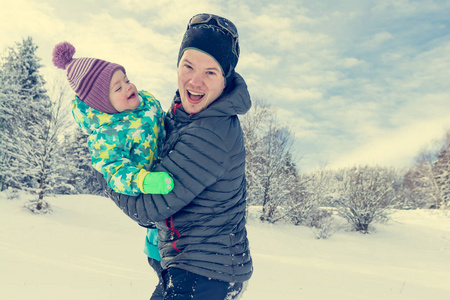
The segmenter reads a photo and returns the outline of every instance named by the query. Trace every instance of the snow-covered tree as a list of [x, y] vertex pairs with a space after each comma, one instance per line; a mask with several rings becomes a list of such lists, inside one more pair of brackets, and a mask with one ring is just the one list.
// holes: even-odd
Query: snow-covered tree
[[2, 191], [13, 185], [13, 174], [11, 171], [11, 166], [14, 160], [9, 154], [8, 149], [8, 141], [13, 137], [17, 127], [16, 122], [18, 121], [17, 114], [17, 109], [21, 98], [18, 93], [19, 89], [17, 81], [11, 80], [12, 72], [3, 66], [4, 65], [3, 60], [0, 66], [0, 148], [0, 191]]
[[7, 186], [34, 191], [39, 195], [35, 205], [37, 211], [48, 207], [43, 201], [43, 197], [48, 185], [48, 177], [53, 165], [53, 160], [58, 149], [57, 140], [57, 124], [52, 109], [52, 104], [45, 88], [45, 81], [38, 71], [41, 67], [40, 60], [36, 54], [37, 47], [30, 37], [17, 44], [15, 48], [10, 48], [9, 53], [2, 64], [1, 86], [4, 87], [8, 97], [3, 99], [14, 100], [9, 102], [2, 101], [2, 111], [7, 112], [7, 117], [11, 121], [4, 133], [2, 143], [3, 163], [8, 164], [1, 168], [3, 172], [3, 187]]
[[68, 182], [69, 173], [67, 169], [65, 150], [63, 144], [64, 136], [72, 124], [70, 113], [70, 96], [66, 81], [64, 83], [61, 78], [56, 78], [51, 85], [52, 88], [50, 94], [52, 115], [51, 116], [49, 131], [53, 136], [53, 145], [52, 154], [49, 158], [49, 168], [47, 169], [46, 186], [45, 191], [52, 194], [56, 193], [59, 194], [62, 190], [67, 194], [74, 190], [72, 186]]
[[422, 150], [416, 157], [414, 166], [410, 168], [404, 177], [403, 183], [406, 195], [413, 207], [426, 208], [439, 208], [441, 203], [443, 203], [442, 195], [439, 183], [435, 176], [434, 165], [436, 160], [436, 156], [432, 151], [426, 150]]
[[396, 173], [386, 168], [365, 166], [352, 168], [346, 171], [343, 178], [343, 188], [341, 197], [337, 202], [337, 206], [338, 214], [347, 220], [353, 226], [355, 230], [365, 233], [369, 233], [369, 227], [373, 221], [387, 218], [387, 213], [393, 206], [397, 196], [394, 188], [397, 177]]
[[14, 125], [16, 118], [15, 107], [9, 103], [15, 103], [19, 97], [17, 90], [14, 85], [1, 84], [5, 81], [2, 78], [4, 72], [0, 72], [0, 147], [0, 191], [6, 190], [11, 185], [11, 169], [10, 167], [13, 162], [13, 158], [8, 154], [7, 141], [13, 136], [16, 129]]
[[261, 200], [263, 196], [262, 191], [262, 183], [259, 179], [260, 167], [262, 163], [260, 146], [261, 148], [260, 133], [260, 129], [261, 125], [268, 116], [270, 112], [269, 111], [265, 104], [261, 104], [259, 100], [255, 100], [250, 111], [245, 116], [241, 118], [241, 125], [243, 130], [246, 153], [246, 169], [247, 191], [247, 201], [248, 205], [261, 205], [262, 201]]
[[293, 141], [292, 135], [286, 127], [281, 126], [277, 120], [274, 111], [270, 109], [268, 105], [260, 101], [254, 101], [252, 108], [241, 120], [244, 133], [247, 153], [246, 160], [246, 174], [248, 185], [248, 200], [250, 205], [258, 205], [262, 206], [262, 211], [261, 220], [272, 222], [276, 222], [285, 216], [282, 209], [284, 204], [288, 202], [292, 197], [296, 197], [298, 178], [295, 162], [294, 163], [290, 149]]
[[442, 143], [436, 143], [440, 149], [434, 148], [424, 149], [416, 156], [414, 165], [405, 174], [403, 183], [407, 199], [413, 204], [413, 207], [426, 208], [437, 208], [448, 209], [450, 201], [450, 130], [446, 132]]
[[[36, 168], [30, 168], [28, 150], [37, 151], [37, 144], [42, 144], [42, 140], [46, 138], [45, 132], [48, 127], [51, 115], [49, 98], [44, 87], [45, 81], [39, 73], [40, 60], [35, 53], [37, 48], [30, 37], [17, 44], [15, 48], [9, 48], [8, 56], [4, 58], [1, 68], [2, 74], [0, 83], [3, 95], [8, 95], [3, 97], [1, 107], [7, 122], [2, 138], [2, 149], [3, 155], [8, 157], [3, 161], [8, 164], [4, 176], [3, 186], [11, 185], [15, 188], [37, 188], [36, 180], [31, 180], [36, 177]], [[36, 166], [36, 162], [31, 164]]]
[[434, 164], [433, 168], [434, 178], [439, 189], [441, 201], [438, 206], [443, 209], [448, 209], [450, 204], [450, 129], [446, 134], [444, 141], [444, 144], [440, 152], [438, 153], [436, 162]]
[[330, 173], [325, 170], [325, 167], [310, 173], [300, 175], [297, 185], [297, 197], [292, 198], [286, 209], [288, 219], [295, 225], [303, 225], [315, 227], [319, 226], [320, 221], [319, 218], [325, 215], [320, 208], [327, 199], [327, 192], [329, 188], [330, 180]]

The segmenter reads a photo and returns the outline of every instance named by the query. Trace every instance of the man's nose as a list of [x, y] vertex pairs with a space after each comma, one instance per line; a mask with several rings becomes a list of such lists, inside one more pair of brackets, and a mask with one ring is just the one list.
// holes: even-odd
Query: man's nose
[[203, 85], [203, 77], [201, 73], [197, 72], [193, 74], [190, 81], [191, 85], [199, 87]]

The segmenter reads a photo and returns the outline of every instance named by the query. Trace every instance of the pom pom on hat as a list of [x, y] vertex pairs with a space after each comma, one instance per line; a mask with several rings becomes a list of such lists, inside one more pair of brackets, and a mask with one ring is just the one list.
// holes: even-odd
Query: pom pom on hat
[[73, 58], [75, 51], [75, 47], [67, 42], [58, 43], [54, 48], [52, 61], [55, 66], [59, 68], [67, 71], [67, 78], [71, 87], [81, 100], [91, 107], [101, 112], [111, 114], [118, 113], [109, 100], [109, 88], [111, 79], [115, 71], [121, 69], [125, 75], [126, 72], [123, 66], [117, 64], [94, 58]]
[[74, 53], [76, 52], [75, 47], [71, 44], [67, 42], [63, 42], [61, 43], [56, 45], [53, 51], [53, 56], [52, 61], [55, 66], [61, 69], [65, 70], [68, 64], [72, 61]]

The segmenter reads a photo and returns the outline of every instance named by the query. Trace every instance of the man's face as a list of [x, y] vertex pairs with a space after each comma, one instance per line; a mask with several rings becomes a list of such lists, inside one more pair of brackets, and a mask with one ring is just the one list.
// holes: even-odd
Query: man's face
[[178, 78], [178, 87], [182, 104], [186, 112], [190, 114], [198, 113], [207, 107], [221, 95], [225, 87], [225, 79], [222, 73], [221, 68], [214, 58], [207, 54], [193, 49], [187, 49], [184, 53], [180, 61], [177, 72]]

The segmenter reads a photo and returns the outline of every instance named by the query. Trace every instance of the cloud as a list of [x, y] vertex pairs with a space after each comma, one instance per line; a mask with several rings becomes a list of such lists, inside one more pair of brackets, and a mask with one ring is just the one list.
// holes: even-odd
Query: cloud
[[252, 40], [257, 42], [268, 49], [273, 49], [278, 52], [287, 51], [294, 51], [298, 53], [304, 52], [312, 48], [318, 48], [326, 46], [329, 42], [329, 38], [323, 34], [311, 32], [304, 29], [299, 29], [299, 26], [290, 18], [279, 17], [277, 18], [272, 15], [263, 15], [255, 17], [253, 21], [252, 28], [258, 29], [252, 34]]
[[391, 131], [387, 130], [374, 137], [367, 143], [354, 149], [349, 149], [348, 155], [343, 155], [337, 158], [330, 166], [335, 168], [339, 168], [348, 166], [369, 164], [370, 165], [376, 164], [388, 166], [406, 166], [412, 163], [412, 159], [418, 154], [420, 150], [429, 145], [434, 141], [442, 138], [448, 129], [450, 124], [448, 118], [435, 119], [417, 122], [401, 128]]
[[443, 9], [442, 3], [437, 3], [436, 1], [428, 0], [424, 1], [404, 0], [383, 0], [376, 3], [372, 10], [375, 12], [387, 13], [402, 16], [406, 16], [410, 15], [421, 14], [438, 10]]
[[0, 49], [2, 50], [6, 47], [14, 46], [14, 42], [18, 42], [27, 37], [28, 36], [39, 36], [45, 33], [51, 33], [52, 34], [63, 31], [65, 27], [61, 21], [54, 17], [54, 12], [51, 6], [45, 3], [36, 3], [32, 1], [20, 0], [8, 1], [2, 4], [2, 8], [0, 11], [0, 24], [1, 28]]
[[391, 33], [387, 32], [379, 32], [374, 35], [368, 40], [365, 42], [363, 42], [361, 46], [367, 49], [369, 49], [373, 51], [377, 49], [381, 46], [385, 44], [387, 42], [394, 39], [394, 37]]
[[339, 60], [338, 60], [336, 64], [338, 68], [339, 67], [346, 69], [352, 68], [359, 65], [364, 64], [364, 61], [361, 60], [353, 57], [344, 57]]
[[197, 0], [194, 2], [167, 0], [154, 0], [150, 1], [132, 0], [119, 0], [114, 5], [118, 10], [125, 9], [131, 12], [142, 12], [147, 18], [146, 24], [160, 28], [172, 27], [176, 24], [182, 24], [183, 30], [184, 30], [187, 23], [192, 16], [198, 13], [213, 13], [220, 14], [221, 10], [221, 5], [207, 0]]
[[280, 57], [274, 57], [276, 56], [271, 57], [267, 55], [261, 55], [263, 54], [252, 52], [254, 53], [247, 53], [239, 59], [239, 64], [240, 68], [248, 70], [263, 70], [268, 71], [272, 70], [278, 66], [280, 62]]
[[313, 138], [317, 137], [317, 132], [320, 128], [320, 124], [308, 119], [303, 117], [299, 117], [293, 110], [279, 108], [275, 108], [274, 111], [281, 125], [287, 127], [297, 139], [309, 138]]
[[450, 49], [447, 13], [450, 3], [430, 1], [385, 0], [367, 4], [360, 1], [284, 1], [273, 3], [267, 0], [229, 1], [213, 1], [201, 0], [194, 2], [161, 0], [149, 1], [127, 0], [81, 0], [77, 1], [45, 0], [17, 0], [4, 2], [0, 15], [0, 50], [30, 35], [39, 47], [37, 54], [42, 58], [44, 78], [49, 79], [62, 72], [51, 65], [51, 52], [55, 44], [64, 40], [72, 42], [77, 50], [76, 56], [97, 57], [123, 64], [132, 80], [141, 88], [153, 92], [162, 103], [164, 108], [168, 108], [177, 86], [176, 61], [180, 42], [190, 16], [201, 11], [227, 16], [237, 25], [240, 33], [241, 55], [237, 70], [245, 78], [252, 96], [267, 100], [283, 122], [291, 125], [296, 137], [296, 149], [303, 157], [303, 166], [313, 167], [325, 161], [343, 164], [352, 160], [367, 161], [372, 157], [393, 161], [403, 154], [409, 158], [408, 149], [418, 148], [411, 132], [425, 128], [420, 139], [424, 141], [440, 133], [450, 110]]

